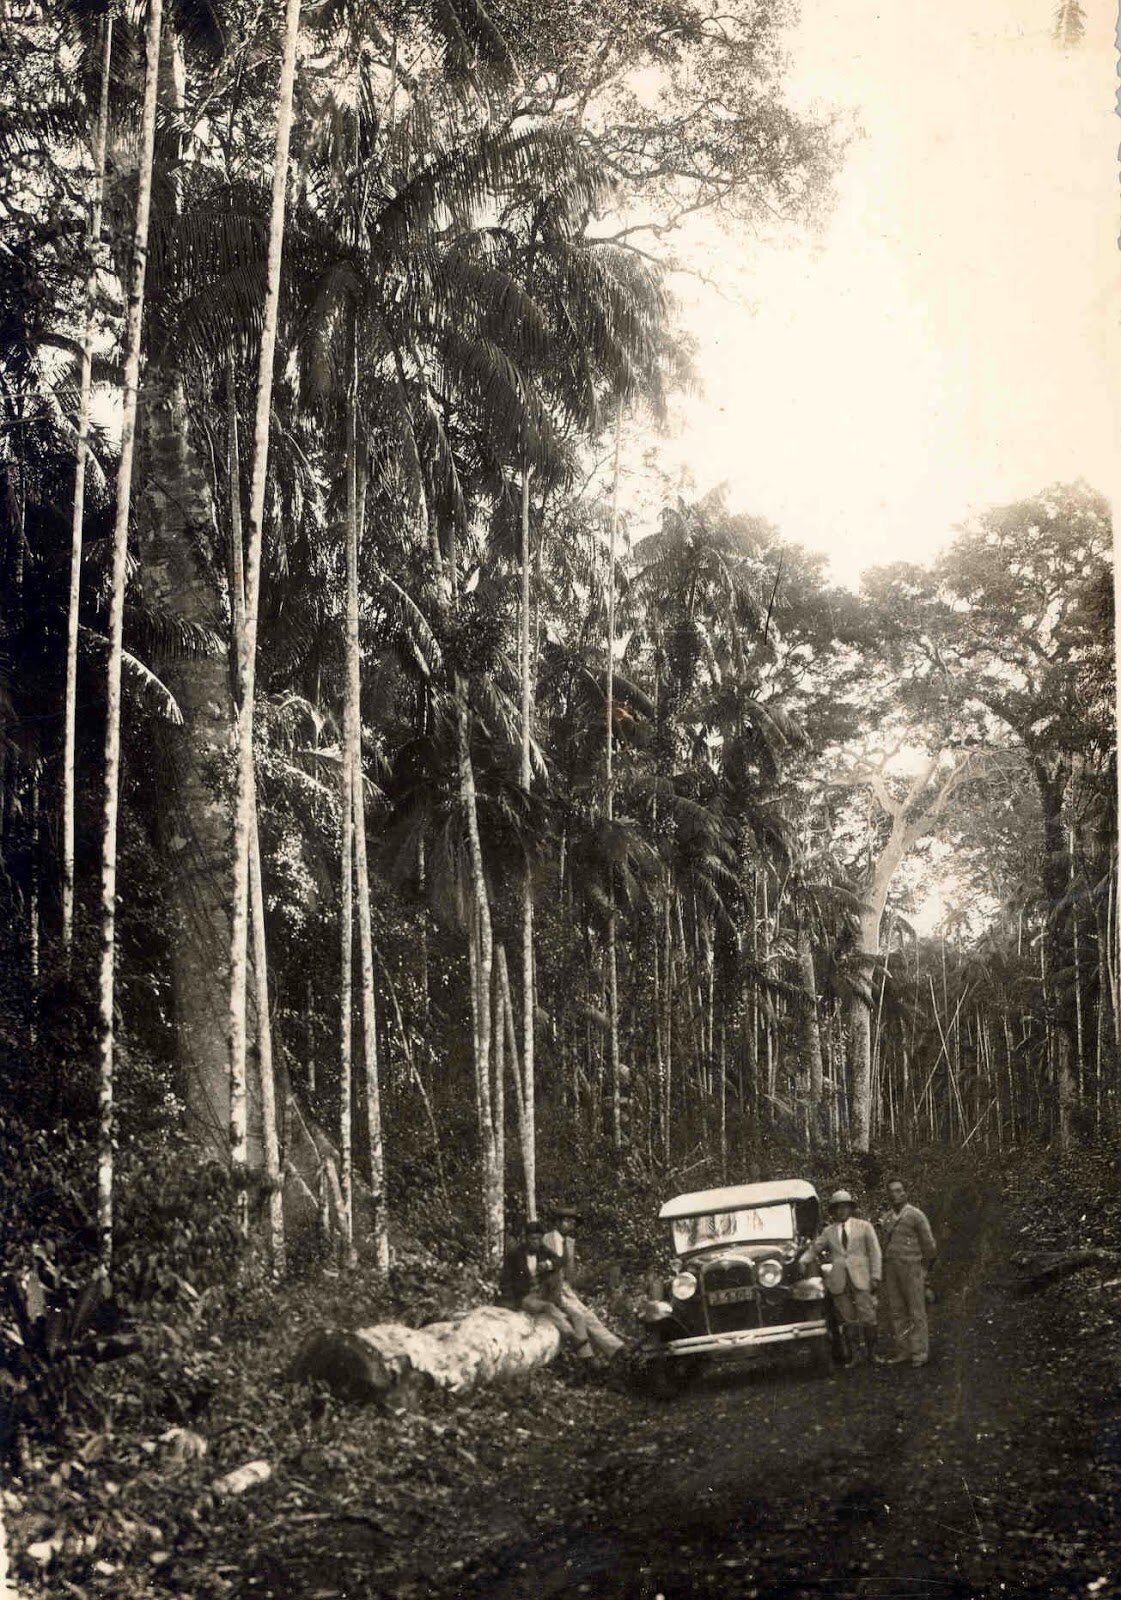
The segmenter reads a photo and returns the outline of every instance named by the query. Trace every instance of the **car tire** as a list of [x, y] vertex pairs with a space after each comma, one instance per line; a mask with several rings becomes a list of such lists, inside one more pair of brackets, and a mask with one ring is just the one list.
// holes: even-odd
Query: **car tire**
[[686, 1390], [698, 1377], [703, 1364], [696, 1359], [655, 1356], [646, 1364], [641, 1376], [642, 1388], [651, 1398], [665, 1402], [673, 1401]]
[[835, 1363], [831, 1342], [827, 1337], [813, 1339], [809, 1343], [809, 1370], [812, 1375], [818, 1377], [828, 1376], [833, 1372]]

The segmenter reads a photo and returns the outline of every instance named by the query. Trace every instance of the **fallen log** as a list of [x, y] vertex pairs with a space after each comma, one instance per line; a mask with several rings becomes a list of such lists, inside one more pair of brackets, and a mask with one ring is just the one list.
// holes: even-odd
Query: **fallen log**
[[549, 1319], [490, 1305], [418, 1329], [391, 1322], [360, 1330], [321, 1329], [309, 1336], [298, 1352], [288, 1375], [297, 1382], [321, 1381], [339, 1398], [356, 1401], [376, 1401], [395, 1409], [408, 1405], [422, 1392], [434, 1390], [453, 1395], [470, 1388], [522, 1373], [552, 1361], [560, 1349], [560, 1334]]
[[1121, 1263], [1121, 1253], [1100, 1248], [1082, 1248], [1020, 1255], [1012, 1259], [1018, 1275], [1016, 1282], [1017, 1292], [1023, 1294], [1032, 1293], [1068, 1276], [1092, 1266], [1115, 1266]]

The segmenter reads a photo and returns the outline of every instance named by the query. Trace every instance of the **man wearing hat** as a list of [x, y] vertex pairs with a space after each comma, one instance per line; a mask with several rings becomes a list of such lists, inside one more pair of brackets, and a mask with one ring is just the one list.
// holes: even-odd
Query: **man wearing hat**
[[576, 1207], [566, 1203], [555, 1207], [549, 1216], [553, 1226], [544, 1236], [544, 1245], [562, 1260], [566, 1283], [575, 1288], [578, 1283], [578, 1270], [576, 1262], [576, 1232], [582, 1218]]
[[570, 1204], [564, 1203], [555, 1208], [551, 1214], [554, 1227], [544, 1235], [543, 1244], [561, 1261], [561, 1280], [556, 1302], [566, 1314], [582, 1323], [593, 1348], [603, 1359], [610, 1360], [624, 1348], [624, 1342], [605, 1325], [594, 1311], [576, 1295], [575, 1287], [579, 1281], [576, 1254], [576, 1232], [581, 1219], [578, 1210]]
[[500, 1281], [500, 1299], [512, 1308], [547, 1317], [557, 1328], [563, 1339], [575, 1346], [577, 1356], [584, 1360], [595, 1360], [595, 1354], [589, 1339], [589, 1329], [580, 1313], [560, 1304], [563, 1287], [561, 1258], [545, 1246], [543, 1223], [531, 1218], [526, 1224], [524, 1241], [507, 1250]]
[[828, 1206], [830, 1221], [806, 1253], [819, 1261], [828, 1258], [828, 1266], [823, 1274], [838, 1321], [845, 1364], [850, 1366], [862, 1351], [867, 1360], [872, 1357], [877, 1321], [875, 1294], [882, 1277], [882, 1259], [879, 1241], [873, 1224], [855, 1215], [855, 1202], [851, 1193], [842, 1189], [831, 1195]]

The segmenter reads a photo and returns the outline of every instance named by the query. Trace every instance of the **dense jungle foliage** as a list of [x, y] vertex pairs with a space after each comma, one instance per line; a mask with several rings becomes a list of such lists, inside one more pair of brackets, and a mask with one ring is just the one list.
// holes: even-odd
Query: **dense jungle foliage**
[[508, 1227], [565, 1196], [624, 1213], [691, 1174], [744, 1179], [835, 1149], [939, 1141], [985, 1151], [1107, 1132], [1118, 1119], [1118, 934], [1111, 535], [1107, 502], [1087, 484], [1054, 485], [966, 520], [936, 564], [880, 569], [854, 594], [767, 521], [663, 482], [652, 441], [690, 363], [669, 290], [673, 228], [697, 212], [762, 235], [808, 226], [825, 206], [844, 141], [832, 123], [786, 102], [782, 4], [340, 3], [268, 8], [235, 0], [12, 2], [0, 10], [0, 982], [0, 1148], [10, 1390], [44, 1430], [83, 1407], [90, 1366], [133, 1349], [126, 1311], [189, 1319], [197, 1296], [268, 1295], [267, 1277], [323, 1260], [403, 1271], [418, 1240], [453, 1272], [493, 1269]]

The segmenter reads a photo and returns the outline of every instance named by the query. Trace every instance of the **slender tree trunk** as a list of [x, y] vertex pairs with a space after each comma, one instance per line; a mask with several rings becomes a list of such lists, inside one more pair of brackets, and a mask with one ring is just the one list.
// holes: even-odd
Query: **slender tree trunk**
[[1075, 1070], [1077, 1095], [1082, 1098], [1084, 1094], [1085, 1064], [1085, 1049], [1082, 980], [1082, 959], [1076, 881], [1075, 835], [1071, 829], [1069, 848], [1069, 873], [1071, 908], [1071, 930], [1074, 982], [1074, 999], [1076, 1034]]
[[105, 181], [110, 73], [114, 17], [108, 12], [103, 22], [103, 51], [99, 109], [94, 152], [94, 185], [90, 227], [90, 270], [87, 282], [80, 375], [71, 542], [64, 719], [61, 918], [62, 945], [69, 961], [73, 932], [76, 773], [75, 768], [78, 638], [86, 472], [89, 452], [89, 431], [96, 286]]
[[823, 1085], [823, 1064], [812, 941], [808, 927], [799, 925], [797, 932], [797, 955], [801, 992], [802, 1032], [802, 1055], [808, 1069], [808, 1105], [810, 1139], [812, 1144], [819, 1143], [822, 1135], [821, 1112]]
[[[605, 758], [605, 809], [609, 828], [614, 818], [614, 662], [615, 640], [615, 577], [618, 525], [619, 470], [621, 438], [622, 404], [620, 400], [616, 417], [613, 479], [607, 571], [607, 626]], [[607, 934], [607, 985], [611, 1098], [611, 1134], [614, 1150], [621, 1150], [623, 1142], [623, 1092], [619, 1042], [616, 896], [614, 868], [609, 866], [609, 904]]]
[[498, 1262], [502, 1252], [503, 1220], [490, 1089], [492, 1034], [491, 996], [493, 960], [493, 930], [479, 828], [476, 788], [470, 746], [470, 709], [466, 679], [457, 673], [455, 683], [460, 793], [468, 835], [470, 869], [474, 908], [471, 948], [473, 956], [473, 1008], [476, 1090], [480, 1129], [485, 1240], [488, 1260]]
[[365, 485], [359, 483], [355, 410], [356, 395], [352, 393], [347, 422], [347, 489], [346, 616], [347, 704], [350, 739], [348, 748], [361, 970], [364, 1067], [371, 1178], [374, 1212], [373, 1244], [375, 1264], [380, 1271], [387, 1271], [390, 1259], [385, 1188], [386, 1184], [377, 1042], [371, 902], [367, 852], [361, 730], [361, 679], [358, 563]]
[[99, 1002], [100, 1061], [97, 1216], [102, 1274], [107, 1278], [111, 1270], [113, 1242], [114, 1090], [115, 929], [118, 803], [119, 799], [121, 680], [128, 537], [136, 430], [149, 219], [151, 202], [163, 0], [150, 0], [145, 35], [145, 82], [140, 127], [139, 176], [124, 339], [125, 357], [123, 409], [111, 570], [108, 679], [106, 699], [105, 784], [101, 893], [101, 948]]
[[1050, 979], [1050, 1015], [1052, 1021], [1058, 1140], [1063, 1149], [1069, 1148], [1073, 1131], [1072, 1122], [1075, 1094], [1073, 1063], [1075, 1054], [1075, 1036], [1073, 984], [1072, 911], [1070, 905], [1070, 867], [1067, 837], [1063, 824], [1064, 774], [1052, 775], [1037, 766], [1036, 775], [1042, 807], [1044, 832], [1043, 887], [1049, 907], [1047, 936], [1040, 947], [1049, 946], [1046, 965]]
[[728, 1174], [727, 1088], [727, 1057], [725, 1028], [722, 1022], [720, 1030], [719, 1069], [719, 1133], [721, 1172], [722, 1180], [726, 1182]]
[[504, 1007], [496, 958], [492, 990], [493, 1042], [493, 1066], [492, 1101], [495, 1136], [495, 1167], [505, 1196], [506, 1151], [505, 1100], [505, 1048]]
[[[283, 1195], [270, 1010], [262, 867], [259, 834], [255, 772], [250, 843], [250, 907], [263, 1147], [265, 1173], [269, 1186], [268, 1217], [268, 1246], [274, 1271], [282, 1277], [286, 1267]], [[228, 464], [231, 601], [234, 661], [241, 660], [245, 613], [240, 451], [238, 434], [235, 374], [232, 355], [227, 364]]]
[[515, 1114], [521, 1151], [526, 1197], [526, 1217], [533, 1217], [536, 1212], [536, 1193], [530, 1186], [530, 1175], [533, 1169], [531, 1161], [527, 1162], [527, 1147], [531, 1136], [526, 1110], [524, 1077], [519, 1068], [516, 1027], [505, 946], [498, 942], [495, 951], [495, 966], [497, 989], [500, 1003], [494, 1014], [494, 1032], [497, 1051], [499, 1035], [503, 1036], [505, 1047], [504, 1055], [508, 1056], [515, 1099]]
[[[234, 865], [231, 931], [229, 1027], [230, 1061], [230, 1156], [234, 1167], [248, 1163], [248, 1130], [246, 1056], [247, 1037], [248, 878], [254, 790], [253, 743], [255, 679], [265, 494], [267, 481], [273, 375], [284, 238], [289, 147], [293, 115], [293, 101], [300, 0], [287, 0], [281, 69], [278, 89], [270, 225], [267, 257], [266, 286], [258, 371], [245, 590], [245, 624], [238, 673], [239, 688], [238, 751], [233, 846]], [[248, 1215], [245, 1195], [240, 1208], [241, 1227], [247, 1231]]]
[[[340, 1002], [339, 1125], [342, 1246], [344, 1266], [355, 1265], [353, 1189], [353, 1086], [354, 888], [355, 748], [358, 736], [355, 697], [351, 688], [349, 664], [350, 653], [344, 620], [344, 651], [347, 664], [343, 692], [343, 725], [340, 776]], [[349, 568], [349, 532], [347, 538], [347, 563]], [[349, 581], [347, 604], [349, 609]]]
[[[762, 997], [762, 1009], [766, 1071], [766, 1089], [772, 1108], [776, 1091], [776, 1067], [774, 1051], [773, 1002], [769, 991], [764, 990]], [[765, 974], [769, 975], [770, 965], [771, 934], [767, 875], [764, 869], [761, 883], [762, 905], [761, 939], [762, 953], [762, 967]]]
[[[522, 1094], [524, 1113], [523, 1161], [526, 1165], [525, 1181], [529, 1217], [536, 1214], [536, 1105], [535, 1074], [536, 998], [534, 984], [534, 896], [529, 856], [527, 852], [522, 878], [522, 963], [523, 995]], [[527, 796], [532, 784], [531, 749], [531, 727], [533, 711], [533, 669], [531, 656], [530, 513], [530, 488], [532, 468], [525, 465], [522, 476], [520, 582], [520, 605], [521, 751], [520, 782]]]
[[283, 1193], [270, 1009], [264, 911], [263, 880], [255, 791], [250, 846], [250, 901], [253, 941], [253, 962], [265, 1177], [269, 1185], [267, 1241], [274, 1272], [282, 1277], [286, 1269], [286, 1252]]
[[673, 1034], [673, 963], [670, 888], [667, 882], [664, 906], [664, 954], [663, 963], [664, 985], [664, 1020], [665, 1036], [664, 1059], [665, 1088], [663, 1104], [663, 1155], [668, 1166], [672, 1157]]
[[353, 1140], [352, 1115], [353, 1081], [353, 932], [354, 793], [352, 751], [353, 738], [351, 702], [347, 693], [344, 703], [343, 750], [340, 777], [341, 788], [340, 821], [340, 996], [339, 1123], [343, 1250], [345, 1264], [350, 1265], [353, 1259]]

